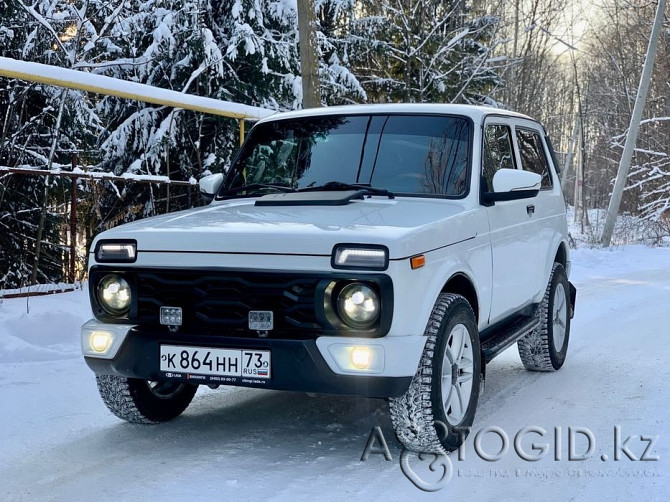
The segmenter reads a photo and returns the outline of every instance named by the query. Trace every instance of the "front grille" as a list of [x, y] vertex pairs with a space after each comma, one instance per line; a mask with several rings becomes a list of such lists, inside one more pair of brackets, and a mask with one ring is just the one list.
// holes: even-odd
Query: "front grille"
[[269, 332], [270, 338], [311, 338], [325, 329], [316, 317], [315, 300], [321, 282], [328, 279], [315, 276], [299, 276], [273, 273], [201, 271], [195, 270], [174, 271], [158, 270], [138, 270], [136, 274], [137, 300], [136, 319], [142, 325], [158, 325], [160, 306], [182, 307], [183, 311], [183, 331], [231, 336], [258, 336], [257, 332], [248, 330], [248, 313], [252, 310], [271, 310], [274, 314], [274, 329]]

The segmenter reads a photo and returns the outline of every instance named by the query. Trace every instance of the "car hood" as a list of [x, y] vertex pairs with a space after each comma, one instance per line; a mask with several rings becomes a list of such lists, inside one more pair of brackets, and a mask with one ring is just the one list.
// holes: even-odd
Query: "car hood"
[[404, 258], [474, 237], [476, 233], [475, 213], [462, 202], [442, 199], [399, 197], [392, 199], [381, 197], [372, 197], [339, 206], [255, 206], [255, 199], [239, 199], [215, 202], [207, 206], [150, 218], [123, 225], [101, 234], [95, 239], [135, 239], [138, 243], [138, 252], [162, 251], [305, 255], [329, 256], [336, 244], [355, 243], [384, 245], [388, 247], [391, 259]]

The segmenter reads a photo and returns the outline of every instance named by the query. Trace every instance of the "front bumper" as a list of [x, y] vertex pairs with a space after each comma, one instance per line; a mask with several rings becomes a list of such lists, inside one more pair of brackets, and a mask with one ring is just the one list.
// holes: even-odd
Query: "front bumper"
[[[384, 339], [375, 339], [373, 343], [382, 345], [391, 367], [385, 367], [383, 374], [355, 374], [341, 370], [332, 356], [329, 347], [339, 341], [346, 340], [349, 344], [356, 341], [339, 337], [323, 337], [313, 340], [284, 340], [196, 335], [189, 333], [170, 333], [163, 331], [149, 332], [138, 327], [124, 326], [125, 335], [120, 334], [118, 325], [108, 325], [92, 319], [82, 329], [82, 343], [86, 364], [97, 374], [107, 374], [146, 380], [172, 380], [211, 385], [218, 384], [270, 389], [384, 398], [402, 395], [408, 388], [421, 355], [409, 357], [399, 367], [395, 361], [401, 360], [401, 351], [408, 356], [408, 342], [393, 345], [393, 350], [386, 346]], [[180, 373], [166, 373], [159, 370], [160, 344], [210, 348], [230, 348], [271, 350], [272, 378], [266, 379], [239, 377], [221, 377]], [[105, 355], [95, 355], [85, 349], [85, 345], [91, 332], [103, 330], [113, 326], [116, 331], [114, 350]], [[412, 345], [418, 347], [426, 340], [413, 340]], [[318, 342], [328, 338], [330, 343]], [[410, 352], [418, 352], [416, 347]]]

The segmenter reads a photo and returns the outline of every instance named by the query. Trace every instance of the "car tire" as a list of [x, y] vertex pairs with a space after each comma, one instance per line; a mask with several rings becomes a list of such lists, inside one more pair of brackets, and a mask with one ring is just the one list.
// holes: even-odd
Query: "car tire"
[[109, 410], [118, 417], [128, 422], [140, 424], [153, 424], [169, 421], [180, 415], [190, 404], [197, 390], [197, 386], [178, 382], [156, 381], [156, 382], [110, 375], [96, 375], [98, 389], [103, 401]]
[[478, 330], [471, 306], [462, 295], [444, 293], [439, 295], [431, 314], [425, 331], [426, 343], [417, 371], [406, 393], [402, 396], [390, 399], [390, 413], [396, 436], [402, 445], [411, 451], [420, 452], [444, 453], [456, 450], [465, 439], [474, 419], [481, 381], [481, 355]]
[[561, 368], [565, 361], [567, 353], [570, 331], [570, 290], [567, 275], [562, 264], [554, 263], [547, 288], [542, 301], [536, 310], [535, 314], [540, 320], [540, 326], [518, 341], [517, 346], [522, 363], [527, 370], [536, 371], [555, 371]]

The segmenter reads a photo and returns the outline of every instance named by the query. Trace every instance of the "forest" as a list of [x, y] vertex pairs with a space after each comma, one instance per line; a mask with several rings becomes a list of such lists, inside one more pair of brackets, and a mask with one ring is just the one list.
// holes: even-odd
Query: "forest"
[[[544, 123], [564, 168], [563, 186], [567, 202], [575, 207], [574, 218], [586, 229], [593, 227], [588, 210], [607, 208], [628, 128], [657, 3], [638, 0], [602, 0], [596, 4], [574, 0], [314, 0], [321, 105], [404, 102], [463, 103], [500, 107], [528, 114]], [[13, 168], [163, 176], [178, 181], [196, 180], [210, 173], [225, 171], [239, 144], [238, 122], [223, 117], [0, 77], [0, 289], [20, 288], [35, 283], [71, 282], [85, 278], [86, 244], [99, 232], [128, 221], [202, 204], [194, 187], [111, 181], [77, 181], [59, 176], [16, 175], [2, 168]], [[277, 110], [301, 108], [302, 95], [296, 0], [32, 0], [0, 0], [0, 56], [52, 65], [193, 94]], [[670, 233], [670, 17], [666, 13], [647, 102], [621, 211]], [[68, 270], [73, 248], [76, 270]]]

